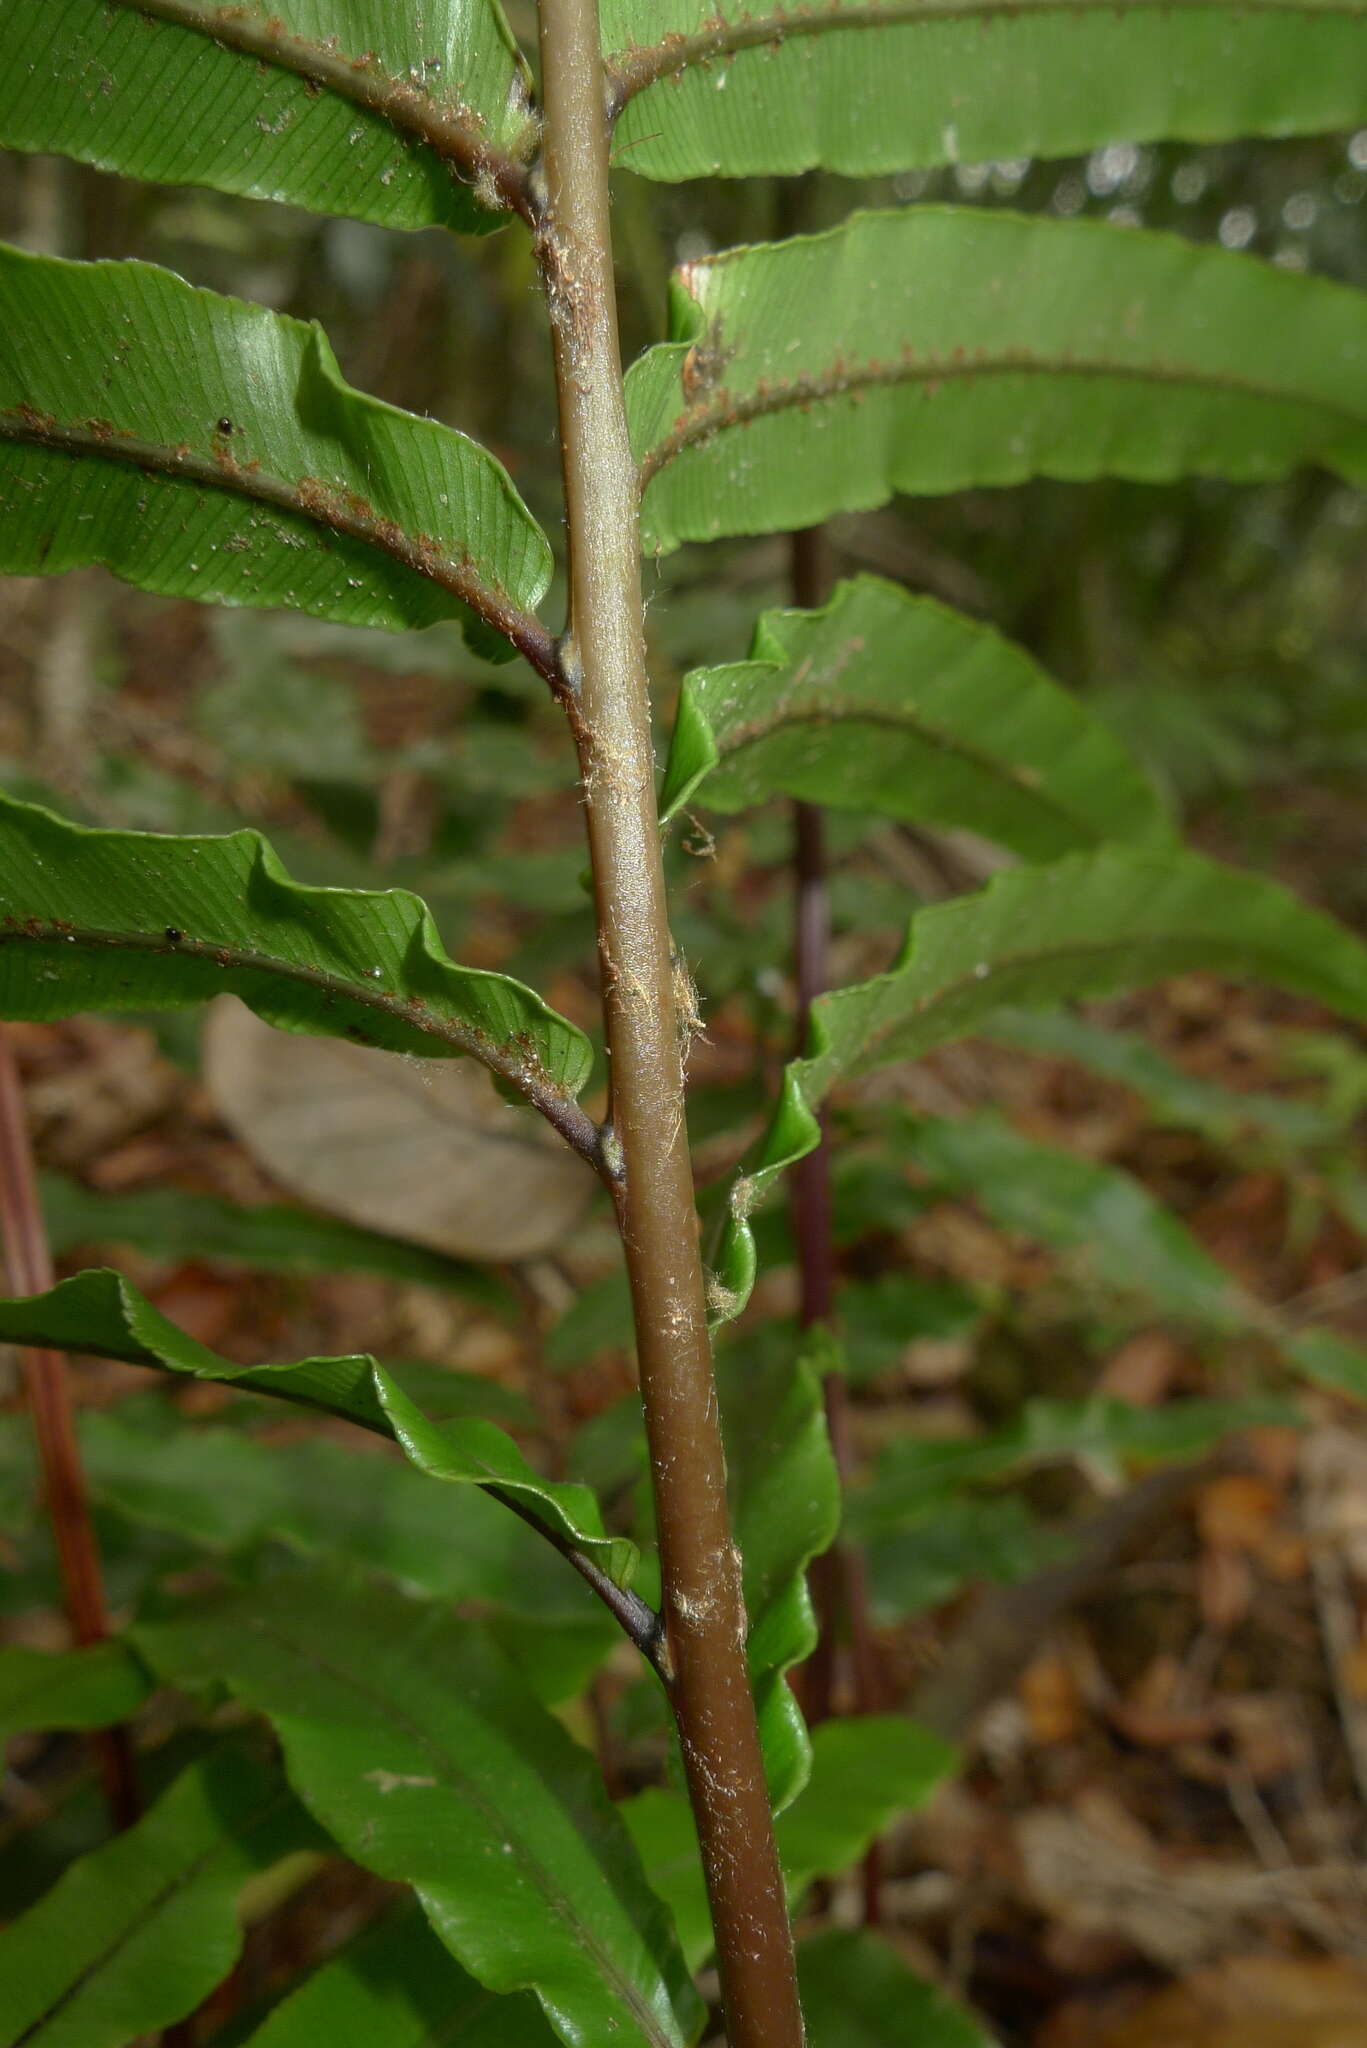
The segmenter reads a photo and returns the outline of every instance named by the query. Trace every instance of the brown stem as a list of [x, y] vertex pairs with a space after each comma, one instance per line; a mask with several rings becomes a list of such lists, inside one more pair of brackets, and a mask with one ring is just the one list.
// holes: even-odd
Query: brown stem
[[683, 1102], [646, 677], [634, 471], [625, 415], [613, 280], [608, 187], [608, 135], [596, 0], [540, 0], [545, 156], [537, 251], [551, 314], [569, 539], [570, 615], [561, 661], [577, 702], [574, 716], [595, 892], [611, 1089], [612, 1148], [624, 1168], [615, 1193], [630, 1282], [660, 1543], [669, 1685], [708, 1888], [731, 2048], [800, 2048], [803, 2038], [792, 1947], [745, 1657], [746, 1627], [738, 1558], [732, 1545]]
[[[75, 1642], [83, 1646], [102, 1641], [109, 1633], [100, 1564], [77, 1442], [63, 1356], [55, 1352], [25, 1347], [20, 1356], [43, 1474], [46, 1503], [53, 1531], [66, 1607]], [[36, 1184], [20, 1082], [8, 1033], [0, 1026], [0, 1229], [9, 1284], [19, 1294], [42, 1293], [53, 1285], [53, 1270]], [[132, 1824], [140, 1810], [134, 1763], [126, 1729], [98, 1730], [92, 1739], [112, 1821], [118, 1829]]]

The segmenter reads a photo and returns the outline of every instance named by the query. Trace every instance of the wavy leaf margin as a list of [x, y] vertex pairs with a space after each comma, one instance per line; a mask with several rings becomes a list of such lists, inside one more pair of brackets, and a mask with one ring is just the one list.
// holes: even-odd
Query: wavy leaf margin
[[46, 1020], [88, 1012], [186, 1008], [233, 992], [267, 1022], [284, 1029], [344, 1038], [421, 1058], [470, 1055], [538, 1110], [593, 1164], [599, 1160], [599, 1134], [576, 1099], [591, 1074], [593, 1054], [587, 1037], [522, 984], [502, 974], [459, 966], [446, 955], [430, 910], [407, 891], [353, 891], [295, 883], [263, 836], [249, 829], [218, 837], [157, 835], [75, 825], [36, 805], [0, 796], [0, 1017]]
[[721, 1322], [741, 1312], [753, 1287], [757, 1257], [748, 1218], [780, 1174], [821, 1141], [816, 1112], [837, 1082], [968, 1034], [1008, 1005], [1055, 1007], [1062, 1001], [1097, 996], [1193, 970], [1268, 981], [1356, 1019], [1367, 1018], [1367, 946], [1329, 916], [1308, 906], [1279, 884], [1237, 872], [1192, 852], [1110, 848], [999, 874], [982, 892], [929, 908], [912, 918], [900, 957], [884, 975], [819, 998], [813, 1009], [808, 1053], [788, 1064], [770, 1125], [728, 1192], [711, 1287], [712, 1314]]
[[0, 1301], [0, 1341], [97, 1355], [264, 1394], [343, 1419], [395, 1442], [418, 1469], [435, 1479], [485, 1487], [536, 1524], [564, 1551], [577, 1553], [615, 1588], [625, 1592], [637, 1563], [637, 1548], [626, 1538], [606, 1535], [591, 1490], [575, 1482], [550, 1482], [539, 1477], [504, 1430], [479, 1418], [465, 1418], [440, 1426], [431, 1422], [373, 1357], [363, 1354], [243, 1367], [218, 1356], [171, 1323], [117, 1271], [92, 1268], [70, 1277], [43, 1294]]

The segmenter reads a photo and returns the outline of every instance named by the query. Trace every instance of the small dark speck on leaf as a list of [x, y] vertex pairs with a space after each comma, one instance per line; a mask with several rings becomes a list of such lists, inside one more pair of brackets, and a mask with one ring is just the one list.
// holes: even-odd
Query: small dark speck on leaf
[[217, 420], [217, 432], [222, 435], [227, 435], [233, 433], [233, 424], [230, 418], [223, 416]]
[[184, 936], [182, 930], [168, 925], [165, 929], [165, 940], [172, 945], [180, 944]]

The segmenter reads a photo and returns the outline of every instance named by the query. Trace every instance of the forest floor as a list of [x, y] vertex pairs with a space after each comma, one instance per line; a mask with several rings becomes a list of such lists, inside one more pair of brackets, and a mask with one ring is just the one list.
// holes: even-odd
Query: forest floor
[[[852, 1875], [826, 1889], [810, 1911], [850, 1924], [875, 1892], [879, 1922], [921, 1966], [974, 2003], [1007, 2048], [1362, 2048], [1367, 2039], [1367, 1440], [1359, 1409], [1329, 1392], [1299, 1392], [1300, 1422], [1250, 1429], [1195, 1464], [1146, 1474], [1120, 1461], [1082, 1461], [1028, 1483], [1032, 1509], [1073, 1531], [1067, 1558], [874, 1626], [876, 1706], [923, 1712], [962, 1746], [963, 1770], [884, 1844], [875, 1881]], [[1143, 1035], [1187, 1075], [1239, 1093], [1340, 1099], [1335, 1153], [1267, 1155], [1162, 1123], [1133, 1091], [1060, 1060], [976, 1042], [944, 1054], [866, 1101], [949, 1117], [992, 1106], [1028, 1137], [1131, 1174], [1174, 1209], [1193, 1236], [1257, 1301], [1321, 1315], [1348, 1336], [1367, 1337], [1367, 1268], [1361, 1238], [1332, 1192], [1328, 1166], [1360, 1177], [1367, 1054], [1352, 1042], [1309, 1077], [1288, 1067], [1288, 1040], [1331, 1028], [1310, 1006], [1195, 975], [1105, 1008], [1106, 1022]], [[1022, 1397], [1098, 1392], [1146, 1408], [1183, 1396], [1245, 1392], [1271, 1370], [1255, 1346], [1204, 1344], [1162, 1315], [1121, 1327], [1076, 1297], [1067, 1261], [962, 1195], [932, 1198], [890, 1232], [845, 1247], [847, 1277], [910, 1271], [993, 1296], [997, 1312], [969, 1333], [901, 1342], [851, 1390], [854, 1455], [866, 1463], [898, 1435], [969, 1439], [1015, 1413]], [[569, 1367], [547, 1364], [539, 1349], [565, 1303], [607, 1269], [608, 1238], [593, 1218], [553, 1251], [512, 1271], [523, 1309], [511, 1320], [438, 1290], [349, 1272], [303, 1278], [119, 1248], [117, 1260], [160, 1309], [202, 1342], [240, 1361], [366, 1350], [486, 1375], [531, 1404], [530, 1455], [559, 1460], [572, 1433], [630, 1388], [630, 1358], [609, 1336]], [[25, 1077], [40, 1166], [109, 1196], [170, 1187], [249, 1203], [290, 1198], [223, 1120], [221, 1099], [144, 1024], [84, 1018], [8, 1027]], [[258, 823], [318, 836], [317, 816], [278, 773], [252, 775], [182, 735], [173, 700], [213, 663], [195, 607], [162, 608], [156, 639], [139, 642], [143, 610], [131, 606], [120, 629], [128, 679], [98, 718], [144, 764]], [[1288, 834], [1287, 878], [1325, 903], [1361, 811], [1308, 790], [1280, 798], [1324, 826]], [[424, 679], [353, 674], [370, 741], [382, 751], [439, 734], [442, 719]], [[755, 1056], [753, 1007], [732, 993], [706, 1015], [693, 1080], [731, 1082]], [[295, 1908], [294, 1942], [362, 1910], [366, 1880], [331, 1870]], [[476, 905], [462, 951], [482, 966], [513, 957], [539, 919]], [[566, 843], [560, 794], [515, 800], [505, 842], [525, 851]], [[143, 1373], [84, 1362], [74, 1369], [80, 1401], [99, 1408], [147, 1396]], [[374, 786], [381, 829], [397, 833], [431, 795], [407, 766]], [[9, 1640], [57, 1643], [62, 1624], [12, 1588], [0, 1619]], [[558, 965], [545, 992], [560, 1008], [591, 1018], [592, 988], [581, 966]], [[210, 1418], [230, 1397], [210, 1386], [159, 1395], [186, 1414]], [[779, 1271], [760, 1288], [761, 1313], [791, 1307], [792, 1273]], [[113, 821], [113, 798], [85, 790], [91, 815]], [[1235, 856], [1222, 821], [1210, 821], [1208, 843]], [[840, 1664], [836, 1705], [852, 1705], [852, 1677]]]

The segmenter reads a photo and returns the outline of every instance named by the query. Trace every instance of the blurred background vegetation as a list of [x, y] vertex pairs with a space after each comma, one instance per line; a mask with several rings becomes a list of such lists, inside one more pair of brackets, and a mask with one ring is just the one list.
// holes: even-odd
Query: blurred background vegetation
[[[1098, 1046], [1081, 1074], [1062, 1045], [963, 1047], [866, 1094], [845, 1113], [838, 1175], [844, 1320], [853, 1369], [857, 1455], [897, 1487], [870, 1486], [853, 1524], [868, 1545], [887, 1701], [907, 1698], [931, 1656], [922, 1627], [978, 1575], [1042, 1575], [1060, 1556], [1054, 1524], [1114, 1486], [1124, 1440], [1090, 1444], [1038, 1414], [1033, 1452], [1007, 1437], [1028, 1397], [1246, 1395], [1282, 1385], [1274, 1347], [1191, 1306], [1209, 1277], [1140, 1216], [1081, 1277], [1069, 1250], [1095, 1241], [1113, 1167], [1161, 1196], [1256, 1299], [1360, 1321], [1367, 1053], [1304, 1006], [1188, 977], [1167, 991], [1106, 1006], [1105, 1023], [1141, 1033], [1176, 1063], [1160, 1073]], [[0, 781], [86, 822], [184, 832], [260, 825], [301, 880], [414, 888], [430, 902], [453, 954], [524, 977], [590, 1030], [595, 1023], [592, 935], [570, 751], [543, 686], [522, 665], [484, 666], [446, 629], [400, 637], [148, 598], [93, 570], [50, 583], [0, 582]], [[830, 527], [836, 573], [869, 569], [995, 623], [1115, 723], [1208, 851], [1282, 877], [1351, 924], [1367, 922], [1367, 504], [1323, 472], [1267, 487], [1047, 484], [898, 503]], [[1242, 1771], [1304, 1862], [1352, 1791], [1320, 1654], [1286, 1436], [1268, 1429], [1241, 1496], [1211, 1476], [1190, 1523], [1160, 1528], [1135, 1576], [1088, 1610], [1088, 1640], [1040, 1652], [949, 1834], [904, 1849], [908, 1871], [948, 1867], [969, 1903], [902, 1903], [1009, 2040], [1030, 2038], [1019, 2017], [1138, 1953], [1144, 1968], [1180, 1966], [1121, 1917], [1091, 1949], [1034, 1865], [1024, 1881], [993, 1874], [988, 1834], [1009, 1808], [1024, 1826], [1100, 1774], [1162, 1842], [1247, 1846], [1219, 1770]], [[558, 547], [554, 416], [543, 308], [520, 229], [477, 240], [397, 233], [202, 191], [143, 188], [54, 159], [0, 159], [0, 235], [51, 254], [139, 257], [326, 326], [349, 381], [492, 445]], [[1203, 148], [1115, 143], [1081, 160], [979, 164], [879, 181], [649, 185], [617, 169], [614, 200], [627, 357], [662, 335], [670, 267], [708, 251], [842, 218], [855, 206], [972, 204], [1144, 224], [1367, 286], [1367, 129], [1353, 135]], [[549, 1463], [592, 1477], [627, 1517], [641, 1495], [622, 1301], [608, 1234], [592, 1214], [556, 1259], [514, 1273], [497, 1307], [350, 1268], [315, 1288], [253, 1264], [250, 1283], [168, 1243], [166, 1210], [148, 1213], [132, 1276], [200, 1340], [245, 1359], [367, 1346], [491, 1377]], [[69, 1176], [50, 1209], [63, 1247], [119, 1236], [77, 1200], [180, 1187], [247, 1202], [280, 1193], [232, 1142], [199, 1085], [195, 1024], [149, 1019], [153, 1033], [79, 1020], [18, 1029], [45, 1164]], [[781, 806], [734, 820], [691, 820], [672, 843], [679, 940], [700, 987], [706, 1037], [693, 1052], [695, 1132], [705, 1179], [732, 1161], [791, 1039], [789, 819]], [[662, 740], [686, 669], [744, 655], [757, 612], [789, 599], [786, 544], [767, 539], [688, 549], [647, 569], [648, 625]], [[845, 818], [831, 823], [837, 980], [885, 965], [916, 902], [975, 884], [993, 857], [973, 842]], [[162, 1394], [127, 1402], [138, 1375], [84, 1367], [86, 1399], [121, 1408], [135, 1436], [89, 1438], [116, 1603], [182, 1559], [192, 1485], [147, 1507]], [[595, 1731], [620, 1785], [646, 1781], [661, 1737], [654, 1692], [615, 1675], [594, 1697]], [[1052, 1464], [1025, 1493], [956, 1488], [876, 1460], [904, 1438], [992, 1438], [984, 1476]], [[791, 1344], [791, 1251], [778, 1207], [764, 1219], [766, 1280], [732, 1359], [762, 1378], [767, 1346]], [[1201, 1698], [1225, 1702], [1202, 1736], [1218, 1763], [1181, 1762], [1165, 1681], [1197, 1642]], [[3, 1605], [18, 1640], [40, 1640], [41, 1546], [13, 1547]], [[1022, 1159], [972, 1116], [989, 1102], [1037, 1152]], [[1296, 1693], [1299, 1720], [1228, 1707]], [[1343, 1908], [1341, 1946], [1367, 1953], [1360, 1904]], [[0, 1894], [24, 1895], [12, 1852], [0, 1839]], [[199, 1405], [240, 1423], [240, 1405], [208, 1392]], [[956, 1149], [925, 1118], [959, 1119]], [[0, 1498], [19, 1467], [0, 1446]], [[988, 1165], [998, 1202], [973, 1202]]]

